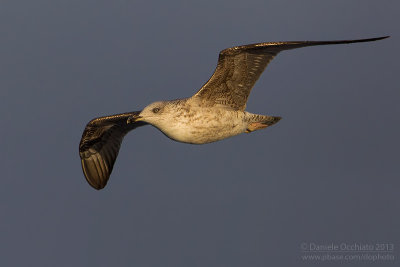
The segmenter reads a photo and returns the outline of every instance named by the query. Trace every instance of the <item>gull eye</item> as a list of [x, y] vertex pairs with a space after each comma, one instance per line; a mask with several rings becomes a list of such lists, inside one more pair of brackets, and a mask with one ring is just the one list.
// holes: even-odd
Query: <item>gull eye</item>
[[160, 108], [153, 108], [152, 111], [154, 113], [158, 113], [160, 110]]

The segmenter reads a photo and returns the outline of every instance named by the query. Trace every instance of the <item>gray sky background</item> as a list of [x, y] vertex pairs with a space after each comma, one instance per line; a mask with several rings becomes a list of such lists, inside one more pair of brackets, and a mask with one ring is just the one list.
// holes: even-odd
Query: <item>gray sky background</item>
[[[32, 1], [0, 0], [0, 111], [1, 132], [0, 243], [0, 266], [307, 266], [311, 265], [338, 266], [345, 262], [301, 260], [301, 244], [358, 243], [362, 244], [395, 243], [395, 261], [351, 261], [352, 266], [398, 266], [400, 243], [399, 96], [400, 1], [349, 0], [257, 1], [219, 0], [207, 1], [87, 1]], [[269, 65], [252, 92], [248, 104], [249, 112], [282, 116], [283, 120], [271, 128], [202, 146], [187, 145], [171, 141], [153, 127], [143, 127], [129, 134], [125, 139], [108, 185], [103, 191], [95, 191], [86, 182], [81, 170], [78, 145], [84, 126], [93, 117], [137, 110], [156, 100], [171, 99], [192, 96], [214, 72], [219, 51], [230, 46], [267, 41], [347, 39], [375, 37], [392, 34], [390, 39], [372, 43], [307, 48], [283, 52]]]

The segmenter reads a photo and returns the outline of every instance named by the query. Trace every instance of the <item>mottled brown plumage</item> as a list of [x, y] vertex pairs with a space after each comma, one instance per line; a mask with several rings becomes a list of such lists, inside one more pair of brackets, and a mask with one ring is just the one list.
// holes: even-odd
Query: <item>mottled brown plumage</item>
[[100, 189], [105, 186], [109, 178], [123, 138], [129, 131], [147, 124], [153, 125], [170, 138], [176, 141], [194, 144], [203, 144], [218, 141], [241, 133], [255, 131], [277, 123], [281, 117], [253, 114], [245, 111], [248, 97], [252, 88], [270, 61], [281, 51], [310, 46], [377, 41], [389, 36], [376, 38], [353, 40], [331, 41], [305, 41], [261, 43], [234, 47], [226, 49], [220, 52], [217, 67], [213, 75], [208, 81], [196, 94], [189, 98], [176, 100], [155, 102], [147, 106], [141, 111], [120, 114], [94, 119], [88, 123], [83, 133], [79, 148], [83, 171], [89, 184], [96, 189]]
[[204, 105], [209, 105], [220, 104], [228, 106], [238, 110], [245, 110], [248, 97], [252, 88], [270, 61], [281, 51], [304, 47], [312, 46], [353, 43], [360, 42], [367, 42], [381, 40], [389, 36], [375, 38], [354, 40], [326, 41], [300, 41], [278, 42], [272, 42], [253, 44], [234, 47], [220, 51], [217, 68], [214, 73], [207, 83], [194, 95], [202, 99]]

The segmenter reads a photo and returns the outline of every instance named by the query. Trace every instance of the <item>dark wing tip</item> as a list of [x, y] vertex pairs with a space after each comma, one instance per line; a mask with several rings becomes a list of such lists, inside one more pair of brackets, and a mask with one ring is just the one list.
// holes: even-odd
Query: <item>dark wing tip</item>
[[118, 154], [123, 137], [131, 130], [141, 126], [146, 125], [146, 123], [142, 122], [133, 123], [128, 125], [126, 122], [130, 116], [138, 114], [139, 111], [136, 112], [126, 113], [97, 118], [89, 122], [86, 126], [79, 145], [79, 153], [81, 160], [82, 169], [87, 182], [95, 189], [99, 190], [105, 187], [108, 181]]
[[87, 181], [93, 188], [99, 190], [105, 187], [111, 174], [116, 158], [118, 154], [119, 145], [118, 144], [113, 148], [109, 148], [110, 144], [105, 144], [99, 151], [94, 147], [80, 153], [82, 170]]
[[108, 181], [109, 175], [109, 173], [105, 176], [102, 174], [99, 175], [99, 171], [96, 166], [96, 165], [93, 160], [94, 159], [89, 158], [87, 159], [82, 159], [81, 162], [83, 171], [86, 179], [90, 186], [97, 190], [103, 189], [106, 185]]
[[384, 36], [375, 38], [377, 40], [385, 39], [391, 37], [390, 35], [386, 35], [388, 36]]
[[[391, 36], [387, 35], [389, 36], [384, 36], [372, 38], [364, 39], [354, 40], [355, 42], [359, 41], [360, 42], [365, 42], [376, 41], [388, 38]], [[353, 41], [352, 39], [351, 41]]]
[[392, 37], [388, 35], [386, 36], [376, 37], [372, 38], [358, 39], [338, 40], [330, 41], [290, 41], [276, 42], [256, 43], [245, 45], [237, 46], [225, 49], [220, 52], [220, 57], [227, 55], [232, 55], [240, 53], [240, 52], [252, 50], [253, 51], [262, 50], [266, 48], [281, 47], [277, 52], [284, 50], [303, 47], [308, 46], [320, 45], [341, 44], [352, 43], [369, 42], [376, 41]]
[[[95, 189], [99, 190], [105, 187], [110, 176], [114, 162], [118, 153], [119, 145], [118, 141], [114, 143], [112, 137], [113, 129], [109, 126], [97, 126], [94, 124], [89, 123], [84, 132], [79, 147], [79, 153], [81, 160], [81, 164], [84, 175], [88, 183]], [[116, 146], [116, 148], [107, 148], [110, 146]]]

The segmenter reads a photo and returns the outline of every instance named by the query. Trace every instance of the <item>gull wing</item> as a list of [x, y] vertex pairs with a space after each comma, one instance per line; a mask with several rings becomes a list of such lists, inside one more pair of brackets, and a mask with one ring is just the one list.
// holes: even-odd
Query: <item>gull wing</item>
[[286, 50], [310, 46], [340, 44], [376, 41], [390, 37], [388, 36], [375, 38], [352, 40], [326, 41], [300, 41], [278, 42], [272, 42], [253, 44], [233, 47], [221, 51], [219, 55], [218, 63], [215, 71], [213, 75], [193, 97], [200, 99], [203, 106], [224, 105], [237, 110], [245, 110], [247, 100], [251, 90], [258, 79], [270, 61], [280, 52]]
[[123, 139], [128, 132], [136, 128], [148, 124], [144, 122], [127, 123], [127, 120], [130, 116], [137, 115], [141, 112], [136, 110], [136, 112], [126, 113], [96, 118], [90, 121], [85, 127], [79, 146], [79, 152], [83, 171], [87, 181], [94, 188], [98, 190], [104, 188], [108, 180], [111, 173]]

